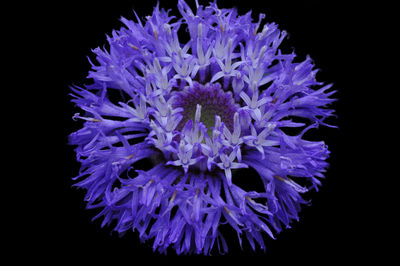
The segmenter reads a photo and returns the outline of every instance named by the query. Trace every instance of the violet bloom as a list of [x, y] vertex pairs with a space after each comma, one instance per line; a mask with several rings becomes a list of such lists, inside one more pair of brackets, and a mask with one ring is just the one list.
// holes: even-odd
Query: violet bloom
[[[85, 120], [83, 128], [70, 135], [70, 144], [77, 145], [76, 151], [81, 167], [76, 186], [87, 191], [86, 200], [89, 208], [101, 208], [100, 213], [94, 218], [103, 217], [103, 226], [116, 219], [115, 230], [120, 233], [137, 229], [142, 240], [153, 239], [153, 249], [164, 253], [170, 246], [178, 253], [209, 253], [216, 246], [220, 252], [227, 252], [227, 244], [219, 229], [222, 224], [229, 224], [237, 233], [240, 245], [245, 238], [254, 250], [258, 246], [264, 250], [263, 233], [273, 237], [297, 218], [302, 203], [306, 203], [300, 195], [311, 189], [317, 189], [326, 167], [329, 151], [324, 143], [305, 140], [301, 137], [308, 130], [325, 124], [323, 120], [334, 112], [324, 107], [334, 100], [328, 97], [334, 92], [327, 92], [331, 86], [316, 81], [316, 73], [311, 58], [296, 64], [296, 54], [283, 54], [278, 48], [286, 34], [274, 23], [259, 27], [264, 15], [259, 15], [259, 21], [253, 23], [250, 12], [240, 17], [235, 9], [218, 9], [216, 2], [204, 7], [196, 3], [195, 14], [183, 0], [178, 0], [178, 9], [183, 18], [174, 18], [157, 6], [151, 16], [146, 17], [146, 22], [121, 19], [125, 26], [108, 37], [109, 49], [94, 49], [98, 63], [93, 65], [88, 77], [95, 82], [82, 88], [75, 87], [73, 102], [85, 112], [73, 117]], [[236, 174], [240, 168], [254, 168], [263, 184], [258, 191], [246, 191], [234, 182], [247, 177]], [[183, 27], [190, 36], [188, 43], [181, 43], [177, 33]], [[301, 134], [293, 136], [284, 133], [287, 127], [300, 128]], [[141, 170], [138, 162], [146, 159], [152, 163], [150, 170]], [[307, 180], [309, 187], [297, 185], [296, 180]], [[296, 116], [309, 123], [292, 122]], [[114, 101], [116, 92], [121, 95], [119, 102]]]

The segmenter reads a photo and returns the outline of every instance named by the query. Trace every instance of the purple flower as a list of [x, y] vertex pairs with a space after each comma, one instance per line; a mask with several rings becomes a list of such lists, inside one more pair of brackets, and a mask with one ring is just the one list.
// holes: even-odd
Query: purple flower
[[[95, 49], [97, 64], [93, 64], [88, 77], [95, 82], [90, 85], [73, 88], [73, 102], [84, 112], [73, 117], [85, 121], [82, 129], [70, 134], [70, 144], [76, 145], [77, 160], [82, 164], [75, 186], [85, 189], [88, 208], [101, 208], [100, 213], [94, 218], [103, 217], [103, 226], [117, 220], [115, 230], [120, 233], [136, 229], [143, 240], [153, 239], [153, 249], [164, 253], [171, 246], [178, 253], [200, 253], [209, 254], [215, 245], [219, 251], [227, 252], [227, 244], [219, 228], [225, 222], [237, 232], [240, 245], [245, 237], [254, 250], [257, 243], [264, 250], [263, 231], [272, 238], [298, 216], [301, 205], [307, 202], [300, 195], [311, 189], [317, 189], [326, 167], [329, 152], [325, 143], [303, 140], [303, 134], [310, 129], [326, 124], [323, 120], [334, 113], [325, 106], [335, 100], [329, 98], [334, 92], [327, 92], [331, 86], [316, 81], [316, 71], [310, 58], [298, 64], [295, 54], [283, 54], [278, 48], [286, 34], [273, 23], [260, 27], [264, 15], [260, 15], [258, 22], [253, 22], [250, 12], [240, 17], [235, 9], [218, 9], [216, 2], [204, 7], [196, 3], [195, 14], [183, 0], [178, 0], [178, 8], [183, 18], [176, 19], [157, 6], [145, 22], [122, 19], [125, 26], [108, 37], [109, 49]], [[234, 174], [241, 168], [254, 168], [263, 184], [258, 191], [246, 191], [238, 185], [238, 181], [247, 177]], [[179, 28], [186, 28], [190, 38], [187, 43], [180, 43], [178, 33]], [[301, 133], [293, 136], [286, 134], [289, 127], [299, 128]], [[141, 169], [144, 159], [151, 163], [150, 170]], [[308, 186], [300, 186], [297, 180], [308, 181]], [[305, 123], [295, 122], [299, 116]]]

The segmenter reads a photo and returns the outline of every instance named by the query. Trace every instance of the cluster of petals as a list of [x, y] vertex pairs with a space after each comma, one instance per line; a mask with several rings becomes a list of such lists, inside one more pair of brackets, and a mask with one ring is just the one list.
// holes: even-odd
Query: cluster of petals
[[[88, 78], [95, 82], [83, 87], [73, 86], [73, 101], [84, 112], [73, 117], [84, 120], [83, 127], [70, 135], [70, 143], [76, 146], [77, 159], [81, 164], [76, 186], [85, 189], [88, 207], [102, 209], [95, 218], [103, 217], [103, 226], [117, 220], [115, 230], [120, 233], [137, 229], [142, 240], [153, 239], [153, 249], [164, 253], [170, 246], [178, 253], [210, 253], [214, 246], [222, 253], [229, 249], [219, 227], [228, 224], [236, 231], [240, 245], [245, 238], [252, 248], [265, 248], [263, 232], [272, 238], [293, 220], [297, 220], [301, 205], [306, 203], [300, 195], [311, 189], [317, 189], [328, 165], [329, 151], [323, 141], [311, 141], [303, 139], [304, 132], [322, 125], [328, 125], [323, 121], [334, 113], [325, 106], [332, 102], [330, 86], [316, 81], [316, 72], [310, 57], [301, 62], [295, 62], [296, 54], [282, 54], [279, 46], [287, 34], [274, 23], [268, 23], [261, 27], [263, 15], [254, 23], [250, 12], [239, 16], [236, 9], [220, 9], [215, 2], [203, 7], [196, 2], [195, 13], [183, 0], [178, 0], [178, 8], [181, 18], [176, 18], [157, 6], [152, 14], [143, 21], [136, 16], [136, 22], [122, 18], [124, 26], [107, 38], [110, 49], [94, 49], [97, 63], [92, 65]], [[258, 191], [246, 191], [234, 182], [247, 177], [235, 175], [235, 169], [254, 168], [263, 184]], [[202, 119], [208, 109], [198, 99], [215, 92], [214, 97], [206, 103], [230, 107], [223, 112], [218, 110], [212, 125], [205, 125]], [[150, 170], [144, 170], [136, 167], [144, 158], [153, 162]], [[185, 113], [188, 99], [192, 99], [194, 116], [190, 120]], [[179, 41], [183, 28], [190, 37], [186, 44]], [[286, 134], [285, 128], [299, 128], [299, 134], [294, 136]], [[307, 181], [309, 185], [301, 187], [295, 180]], [[118, 103], [110, 96], [120, 94]]]

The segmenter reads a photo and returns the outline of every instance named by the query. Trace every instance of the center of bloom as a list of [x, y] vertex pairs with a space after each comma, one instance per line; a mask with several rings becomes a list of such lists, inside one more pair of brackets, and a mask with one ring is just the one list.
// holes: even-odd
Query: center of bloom
[[182, 111], [183, 118], [177, 128], [181, 130], [188, 120], [195, 120], [196, 109], [197, 105], [201, 105], [201, 116], [200, 120], [207, 128], [208, 133], [210, 134], [211, 129], [215, 124], [215, 118], [217, 114], [221, 119], [229, 130], [233, 130], [233, 117], [238, 108], [235, 104], [231, 92], [225, 92], [219, 83], [202, 85], [198, 83], [194, 83], [192, 87], [178, 93], [173, 104], [174, 108], [183, 108], [183, 113]]

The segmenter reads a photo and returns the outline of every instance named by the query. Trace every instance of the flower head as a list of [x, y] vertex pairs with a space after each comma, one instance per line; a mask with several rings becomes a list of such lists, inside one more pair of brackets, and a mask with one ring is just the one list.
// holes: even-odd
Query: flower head
[[[109, 50], [95, 49], [98, 64], [93, 64], [89, 77], [94, 80], [94, 84], [73, 88], [74, 103], [85, 112], [74, 116], [85, 121], [82, 129], [70, 134], [70, 143], [77, 146], [76, 152], [81, 168], [76, 186], [85, 189], [88, 208], [101, 208], [97, 217], [103, 217], [103, 225], [117, 220], [115, 230], [122, 233], [128, 230], [138, 230], [141, 240], [153, 239], [153, 248], [163, 253], [170, 246], [178, 253], [209, 253], [217, 241], [219, 251], [227, 251], [227, 246], [219, 228], [221, 223], [226, 222], [236, 231], [240, 242], [245, 237], [254, 250], [256, 243], [265, 250], [262, 231], [272, 238], [297, 217], [301, 204], [306, 203], [300, 195], [313, 188], [317, 189], [326, 167], [329, 152], [324, 142], [304, 141], [303, 134], [308, 130], [325, 124], [323, 120], [334, 112], [324, 107], [334, 100], [328, 97], [334, 92], [327, 92], [331, 86], [316, 81], [316, 72], [311, 59], [296, 63], [294, 53], [284, 55], [278, 48], [286, 34], [274, 22], [259, 28], [264, 15], [257, 22], [253, 22], [250, 13], [238, 15], [236, 9], [218, 9], [216, 2], [205, 7], [197, 4], [194, 13], [183, 0], [178, 0], [178, 8], [182, 18], [176, 19], [157, 6], [145, 22], [122, 19], [125, 26], [108, 37]], [[247, 177], [235, 174], [235, 169], [254, 168], [263, 184], [258, 191], [245, 191], [236, 182]], [[186, 28], [190, 38], [187, 43], [181, 43], [178, 34], [179, 28]], [[285, 133], [287, 127], [303, 128], [300, 134], [292, 136]], [[143, 159], [151, 163], [150, 170], [140, 169]], [[308, 187], [301, 186], [295, 182], [302, 179], [310, 182]], [[296, 117], [302, 118], [309, 123], [293, 122]]]

